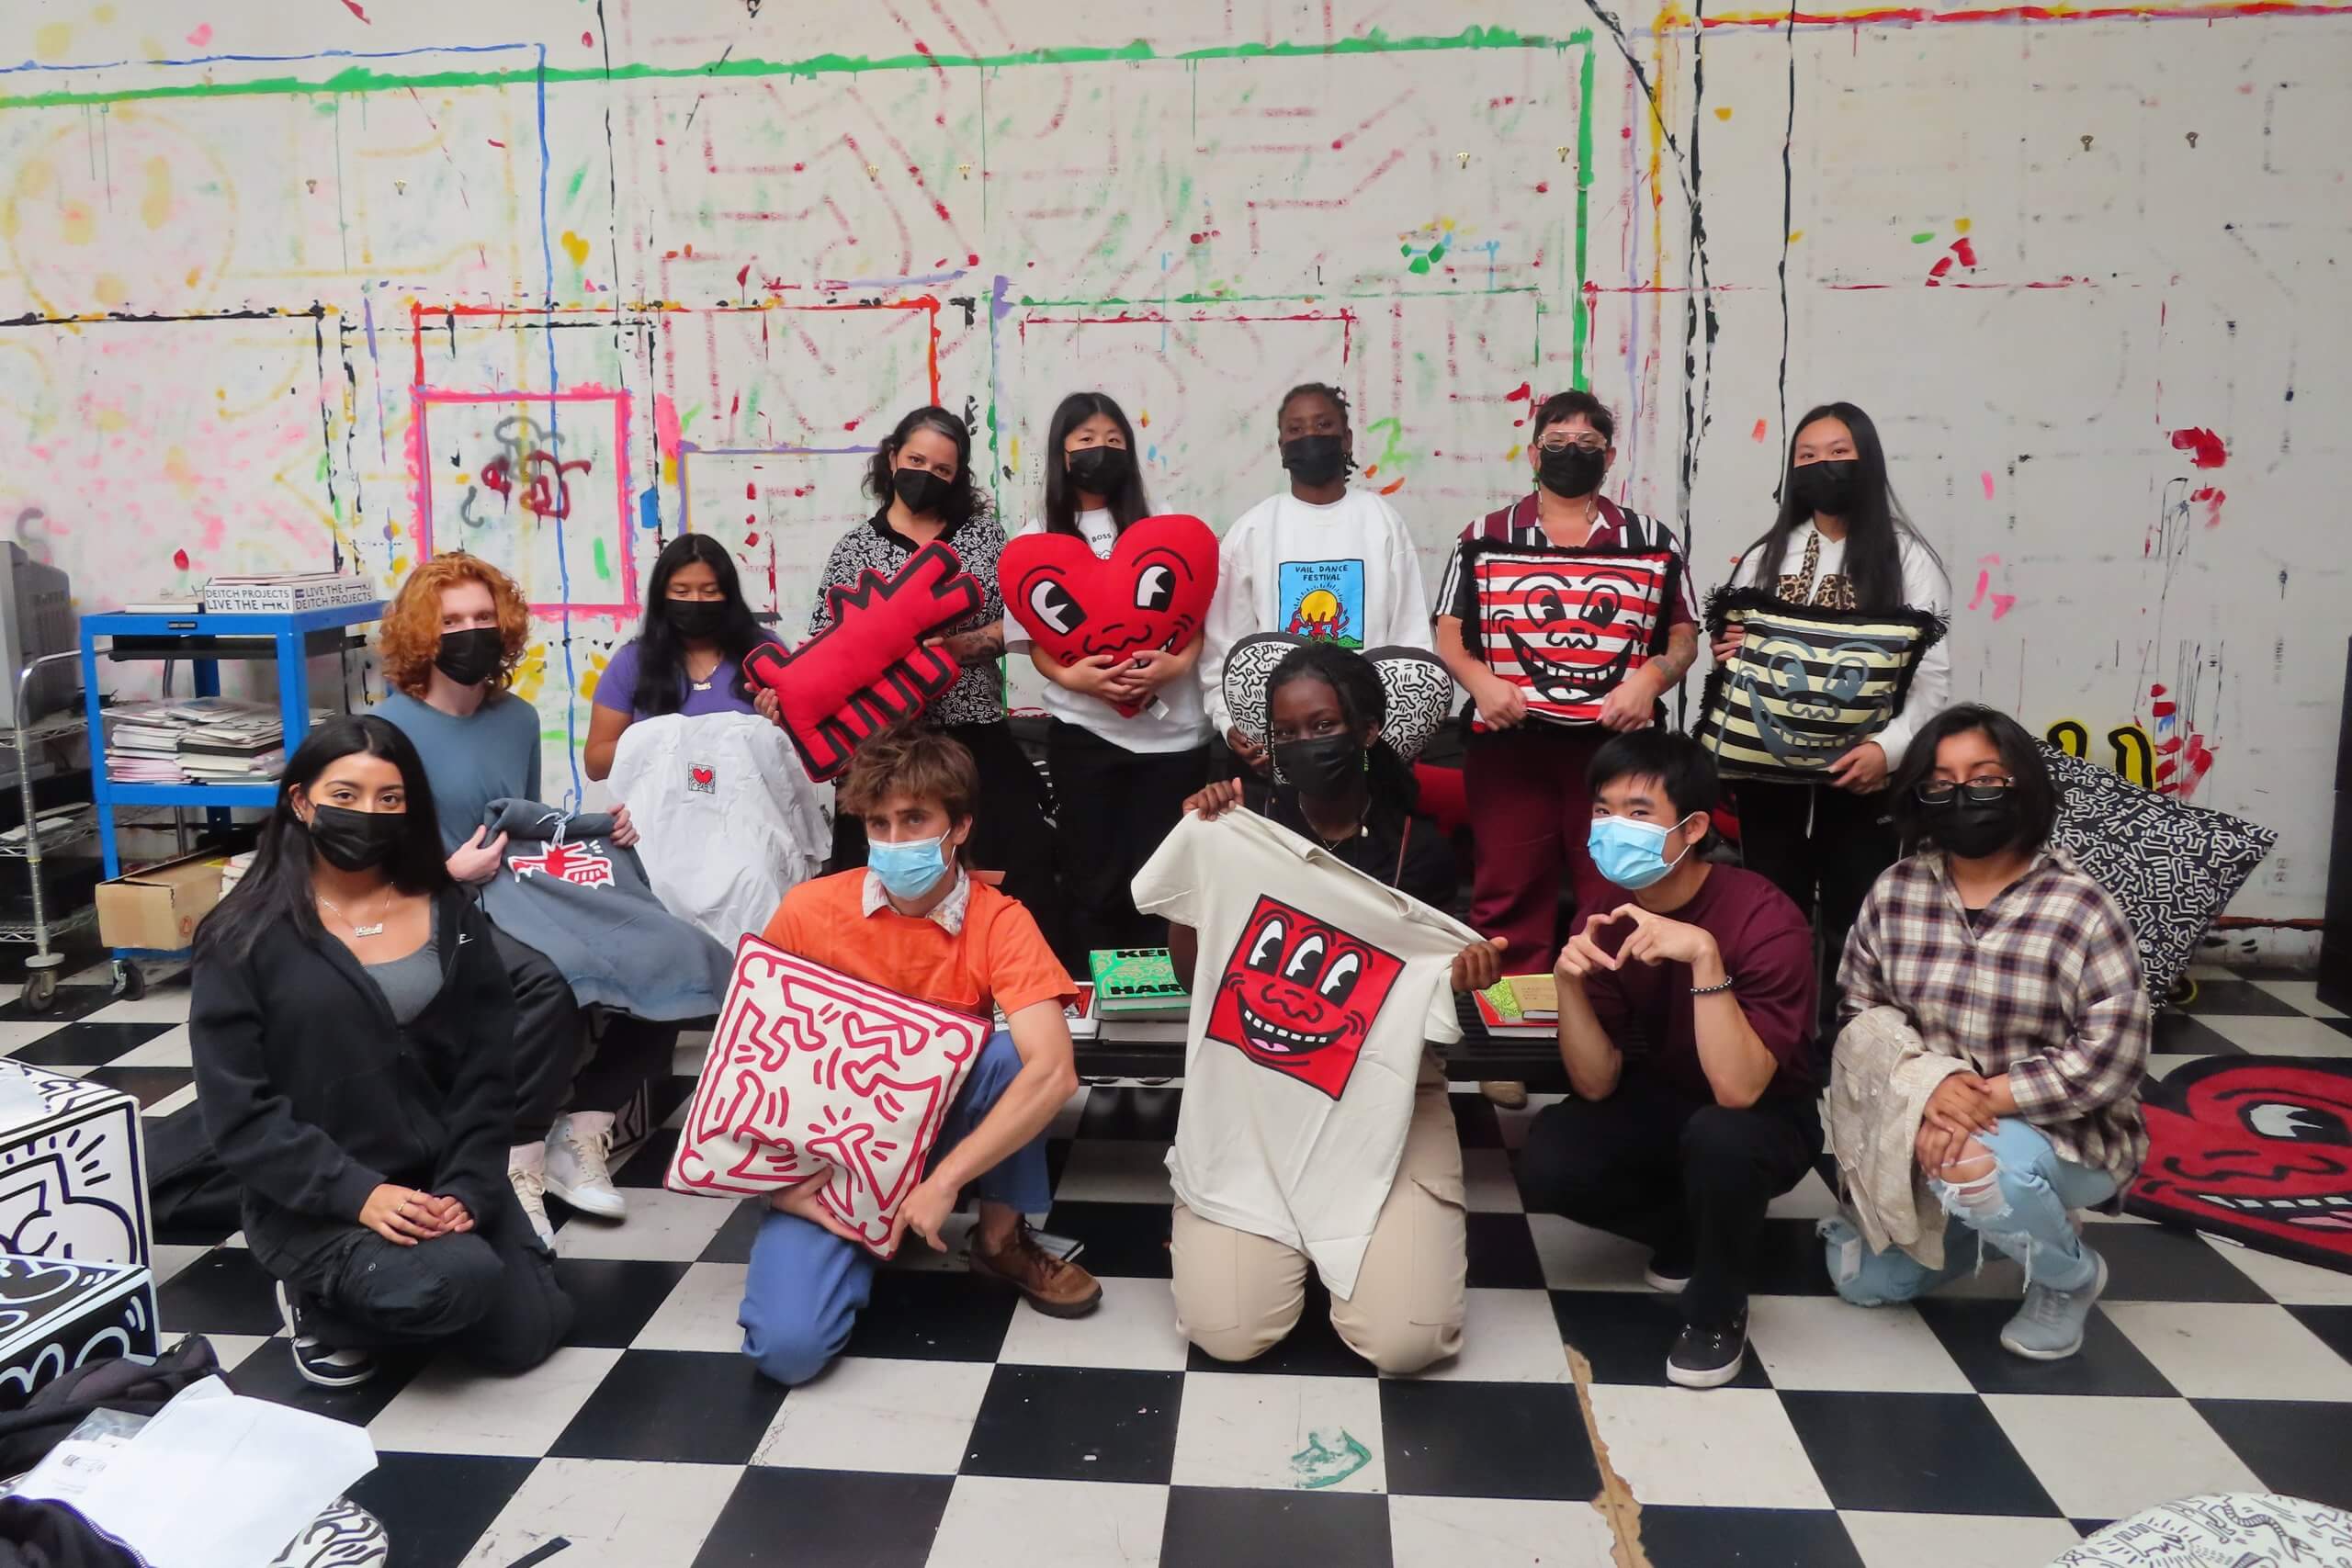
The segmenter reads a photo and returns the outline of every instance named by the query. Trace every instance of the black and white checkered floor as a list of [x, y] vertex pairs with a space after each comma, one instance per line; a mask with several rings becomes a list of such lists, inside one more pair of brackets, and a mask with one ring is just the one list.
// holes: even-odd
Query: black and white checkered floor
[[[1125, 1086], [1080, 1091], [1056, 1131], [1053, 1232], [1083, 1239], [1106, 1298], [1092, 1318], [1057, 1323], [970, 1280], [953, 1265], [886, 1269], [844, 1359], [821, 1381], [786, 1394], [739, 1356], [734, 1319], [755, 1213], [659, 1189], [673, 1134], [659, 1137], [623, 1169], [633, 1209], [625, 1224], [562, 1224], [560, 1272], [582, 1309], [571, 1344], [537, 1371], [510, 1382], [472, 1378], [445, 1363], [396, 1369], [365, 1388], [328, 1394], [296, 1380], [263, 1276], [234, 1237], [171, 1235], [157, 1252], [164, 1328], [210, 1335], [241, 1390], [368, 1425], [382, 1464], [354, 1494], [389, 1524], [401, 1568], [506, 1567], [561, 1538], [552, 1566], [786, 1563], [1048, 1568], [1082, 1564], [1610, 1564], [1615, 1530], [1635, 1531], [1649, 1563], [1986, 1568], [2045, 1563], [2091, 1525], [2198, 1491], [2269, 1489], [2352, 1507], [2352, 1279], [2125, 1219], [2098, 1225], [2114, 1280], [2082, 1356], [2054, 1366], [2020, 1362], [1995, 1344], [2018, 1283], [2005, 1263], [1916, 1310], [1850, 1310], [1830, 1294], [1811, 1224], [1831, 1202], [1816, 1179], [1775, 1205], [1747, 1370], [1734, 1387], [1696, 1394], [1666, 1384], [1667, 1306], [1640, 1285], [1641, 1253], [1615, 1239], [1521, 1210], [1510, 1154], [1525, 1117], [1456, 1095], [1471, 1194], [1469, 1342], [1458, 1363], [1413, 1381], [1378, 1380], [1345, 1353], [1317, 1314], [1264, 1362], [1236, 1370], [1191, 1355], [1170, 1327], [1164, 1156], [1181, 1091]], [[0, 987], [0, 1054], [116, 1084], [161, 1114], [191, 1099], [184, 982], [130, 1004], [76, 986], [39, 1020]], [[2352, 1055], [2352, 1021], [2323, 1014], [2307, 982], [2208, 978], [2190, 1014], [2161, 1024], [2156, 1071], [2215, 1051]], [[1634, 1506], [1602, 1506], [1606, 1472]]]

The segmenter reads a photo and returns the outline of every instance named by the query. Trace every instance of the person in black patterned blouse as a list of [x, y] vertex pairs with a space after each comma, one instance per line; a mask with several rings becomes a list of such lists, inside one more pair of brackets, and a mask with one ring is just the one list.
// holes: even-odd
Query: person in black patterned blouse
[[[964, 420], [942, 407], [927, 406], [908, 412], [875, 454], [865, 482], [880, 509], [837, 541], [827, 561], [808, 627], [812, 637], [832, 625], [829, 589], [853, 584], [864, 570], [895, 575], [919, 547], [935, 541], [946, 544], [983, 591], [977, 612], [949, 626], [938, 644], [964, 666], [960, 679], [925, 709], [922, 722], [951, 734], [973, 754], [980, 785], [971, 852], [976, 866], [1002, 872], [1002, 890], [1026, 906], [1067, 964], [1054, 868], [1054, 847], [1041, 781], [1011, 732], [1003, 703], [1003, 610], [997, 567], [1006, 539], [970, 469], [971, 436]], [[831, 871], [864, 865], [866, 841], [858, 823], [836, 820]]]

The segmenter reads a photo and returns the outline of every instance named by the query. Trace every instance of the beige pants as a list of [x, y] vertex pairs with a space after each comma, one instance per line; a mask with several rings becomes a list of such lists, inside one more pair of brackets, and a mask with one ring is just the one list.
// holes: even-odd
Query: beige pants
[[[1405, 1145], [1387, 1197], [1379, 1213], [1350, 1301], [1332, 1300], [1330, 1322], [1345, 1344], [1385, 1373], [1411, 1373], [1458, 1352], [1462, 1345], [1466, 1279], [1465, 1200], [1460, 1145], [1442, 1067], [1425, 1057]], [[1285, 1338], [1302, 1315], [1309, 1258], [1287, 1245], [1198, 1217], [1180, 1201], [1173, 1209], [1171, 1248], [1178, 1330], [1214, 1359], [1238, 1362], [1254, 1359]]]

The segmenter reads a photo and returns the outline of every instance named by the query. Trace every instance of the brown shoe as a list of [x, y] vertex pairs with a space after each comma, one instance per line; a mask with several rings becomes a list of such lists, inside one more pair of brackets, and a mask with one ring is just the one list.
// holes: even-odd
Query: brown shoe
[[1505, 1080], [1487, 1080], [1480, 1083], [1479, 1088], [1484, 1098], [1500, 1109], [1522, 1110], [1529, 1102], [1527, 1088], [1523, 1082]]
[[999, 1252], [985, 1251], [976, 1234], [969, 1253], [969, 1269], [974, 1275], [1015, 1288], [1039, 1314], [1060, 1318], [1076, 1318], [1095, 1310], [1102, 1294], [1101, 1285], [1090, 1272], [1076, 1264], [1056, 1257], [1038, 1247], [1025, 1219], [1018, 1222], [1012, 1242]]

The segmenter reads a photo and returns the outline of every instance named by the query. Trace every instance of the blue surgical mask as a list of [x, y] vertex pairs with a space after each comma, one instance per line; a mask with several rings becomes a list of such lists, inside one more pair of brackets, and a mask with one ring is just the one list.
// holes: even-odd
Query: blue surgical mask
[[1670, 862], [1664, 857], [1664, 845], [1671, 828], [1611, 815], [1593, 818], [1589, 836], [1589, 852], [1597, 870], [1611, 883], [1633, 891], [1652, 886], [1670, 874], [1688, 852], [1689, 845]]
[[941, 836], [924, 840], [891, 842], [869, 841], [867, 866], [880, 880], [887, 892], [899, 898], [913, 899], [928, 892], [939, 882], [947, 868], [944, 853], [944, 837]]

